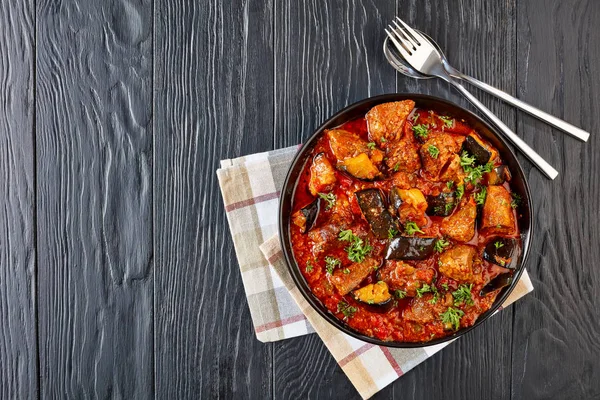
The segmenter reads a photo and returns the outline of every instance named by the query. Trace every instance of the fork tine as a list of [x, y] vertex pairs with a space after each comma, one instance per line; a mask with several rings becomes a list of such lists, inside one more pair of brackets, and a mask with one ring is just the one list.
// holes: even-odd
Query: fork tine
[[419, 44], [407, 33], [405, 29], [400, 26], [394, 21], [391, 21], [396, 25], [397, 29], [392, 29], [399, 37], [398, 32], [399, 31], [400, 32], [405, 39], [404, 39], [403, 43], [406, 42], [411, 45], [409, 47], [413, 48], [415, 51]]
[[401, 31], [399, 34], [398, 29], [395, 29], [392, 25], [388, 25], [388, 27], [393, 33], [394, 38], [395, 37], [396, 41], [398, 41], [401, 43], [403, 48], [410, 54], [412, 54], [415, 49], [416, 51], [416, 48], [410, 41], [406, 39], [404, 34]]
[[404, 27], [417, 42], [419, 46], [421, 43], [421, 41], [425, 41], [423, 37], [418, 33], [402, 20], [397, 16], [396, 17], [396, 18]]
[[394, 44], [396, 48], [404, 58], [409, 59], [411, 55], [408, 51], [396, 38], [387, 28], [384, 28], [387, 34], [390, 39]]

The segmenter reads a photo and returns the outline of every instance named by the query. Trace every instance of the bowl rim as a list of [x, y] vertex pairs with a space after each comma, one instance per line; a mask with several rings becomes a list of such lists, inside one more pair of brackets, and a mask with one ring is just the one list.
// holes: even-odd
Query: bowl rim
[[[534, 229], [533, 208], [530, 189], [527, 177], [514, 151], [506, 140], [495, 127], [471, 111], [449, 100], [432, 95], [416, 93], [389, 93], [366, 98], [346, 106], [322, 123], [301, 146], [289, 166], [280, 194], [278, 209], [278, 229], [280, 244], [288, 270], [296, 286], [313, 309], [330, 324], [340, 331], [364, 342], [386, 347], [403, 348], [417, 348], [437, 345], [451, 341], [466, 334], [482, 324], [498, 310], [515, 288], [523, 273], [528, 257]], [[485, 127], [503, 146], [505, 151], [512, 159], [522, 180], [523, 191], [527, 200], [528, 224], [526, 234], [521, 231], [522, 251], [520, 263], [516, 268], [510, 285], [503, 289], [490, 308], [479, 316], [473, 325], [459, 330], [450, 335], [427, 342], [407, 342], [385, 341], [366, 335], [354, 330], [330, 312], [312, 292], [298, 266], [294, 257], [290, 242], [285, 240], [289, 235], [291, 213], [285, 213], [285, 203], [284, 198], [288, 198], [291, 207], [297, 184], [297, 177], [291, 182], [292, 175], [296, 168], [326, 129], [330, 129], [342, 123], [332, 125], [333, 121], [337, 121], [368, 104], [372, 107], [379, 104], [409, 99], [414, 100], [417, 104], [421, 101], [434, 102], [446, 107], [457, 108], [460, 112], [473, 119]], [[514, 179], [516, 174], [510, 167]], [[508, 160], [503, 156], [504, 161], [508, 164]], [[303, 170], [305, 161], [301, 164]], [[349, 117], [347, 121], [354, 119]]]

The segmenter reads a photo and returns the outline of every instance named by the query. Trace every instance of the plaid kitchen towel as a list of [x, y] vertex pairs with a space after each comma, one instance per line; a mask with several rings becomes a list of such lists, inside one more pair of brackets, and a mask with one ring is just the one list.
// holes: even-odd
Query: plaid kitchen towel
[[[226, 212], [257, 338], [263, 342], [279, 340], [302, 335], [316, 331], [362, 397], [368, 398], [430, 356], [450, 343], [411, 349], [399, 349], [377, 346], [363, 342], [345, 334], [333, 327], [309, 305], [294, 284], [285, 264], [277, 233], [277, 214], [279, 193], [289, 166], [299, 147], [294, 147], [223, 161], [217, 173], [223, 197]], [[505, 307], [531, 291], [533, 287], [525, 270], [511, 295], [501, 307]]]

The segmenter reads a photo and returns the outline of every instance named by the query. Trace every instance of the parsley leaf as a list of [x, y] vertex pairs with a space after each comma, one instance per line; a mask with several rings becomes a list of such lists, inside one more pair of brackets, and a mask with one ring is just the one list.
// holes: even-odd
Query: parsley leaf
[[486, 187], [482, 186], [479, 192], [473, 194], [474, 199], [477, 205], [483, 205], [485, 201], [486, 197], [487, 191]]
[[444, 283], [441, 285], [444, 290], [448, 291], [449, 289], [449, 287], [447, 283]]
[[428, 125], [420, 124], [418, 125], [414, 125], [412, 128], [415, 136], [423, 138], [427, 138], [428, 134], [428, 130], [429, 126]]
[[447, 182], [446, 185], [448, 189], [452, 189], [453, 185], [454, 185], [454, 181], [451, 180]]
[[326, 270], [329, 275], [333, 274], [333, 271], [336, 267], [341, 265], [341, 261], [340, 260], [330, 256], [326, 256], [325, 258]]
[[522, 198], [521, 200], [521, 196], [515, 193], [511, 193], [512, 198], [511, 205], [512, 208], [515, 209], [520, 205]]
[[392, 227], [388, 229], [388, 239], [393, 239], [393, 238], [398, 232], [397, 230]]
[[366, 241], [353, 234], [352, 230], [344, 230], [339, 233], [338, 240], [347, 241], [351, 244], [347, 247], [345, 249], [348, 254], [348, 258], [352, 261], [358, 263], [362, 262], [368, 254], [372, 251], [373, 247]]
[[344, 316], [345, 321], [346, 320], [353, 317], [357, 310], [357, 308], [349, 305], [349, 304], [343, 301], [339, 301], [337, 305], [337, 312], [341, 312]]
[[454, 307], [449, 307], [446, 312], [440, 314], [443, 323], [448, 325], [449, 327], [453, 327], [454, 330], [457, 330], [460, 326], [460, 319], [464, 314], [463, 310], [452, 308]]
[[469, 154], [465, 151], [464, 150], [461, 154], [460, 159], [460, 164], [463, 168], [467, 166], [473, 166], [475, 162], [475, 157], [473, 156], [469, 156]]
[[421, 298], [422, 297], [424, 293], [428, 293], [429, 292], [437, 294], [437, 288], [434, 286], [427, 284], [423, 284], [422, 287], [416, 290], [417, 296], [417, 297]]
[[461, 184], [457, 186], [456, 190], [456, 194], [457, 200], [459, 200], [463, 197], [464, 193], [464, 184]]
[[446, 240], [442, 238], [441, 238], [437, 240], [434, 246], [434, 250], [440, 253], [447, 247], [450, 245], [449, 241]]
[[443, 121], [446, 126], [446, 127], [450, 128], [453, 127], [454, 123], [454, 119], [451, 118], [446, 116], [439, 116], [439, 118]]
[[469, 306], [474, 304], [471, 293], [471, 291], [473, 284], [468, 285], [463, 284], [458, 287], [458, 289], [452, 293], [454, 300], [454, 305], [456, 306], [460, 305], [464, 303]]
[[313, 266], [310, 260], [307, 260], [305, 270], [308, 274], [309, 273], [313, 271]]
[[436, 146], [432, 145], [429, 145], [428, 147], [428, 151], [432, 158], [437, 159], [437, 158], [439, 154], [439, 150]]
[[404, 229], [405, 233], [412, 236], [413, 235], [418, 232], [420, 233], [424, 233], [415, 222], [410, 221], [405, 224]]
[[398, 163], [396, 163], [393, 168], [394, 171], [397, 172], [399, 170], [400, 164]]
[[326, 210], [328, 210], [335, 206], [336, 200], [336, 196], [332, 193], [325, 194], [323, 193], [318, 193], [318, 196], [325, 201], [326, 201], [327, 205], [326, 206]]
[[401, 290], [395, 290], [395, 296], [400, 299], [402, 299], [406, 297], [406, 292]]
[[375, 149], [376, 145], [376, 143], [374, 142], [369, 142], [367, 145], [368, 148], [372, 150]]
[[505, 245], [501, 242], [498, 241], [494, 243], [495, 248], [498, 249], [504, 246]]

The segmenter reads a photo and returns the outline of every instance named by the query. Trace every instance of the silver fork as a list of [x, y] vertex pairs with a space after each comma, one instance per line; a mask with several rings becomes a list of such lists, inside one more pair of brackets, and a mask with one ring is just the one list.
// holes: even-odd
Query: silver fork
[[512, 143], [539, 169], [550, 179], [555, 179], [558, 174], [556, 170], [487, 108], [478, 100], [461, 84], [449, 75], [444, 67], [441, 54], [423, 37], [400, 19], [396, 17], [400, 24], [393, 20], [395, 26], [389, 25], [389, 30], [385, 29], [388, 36], [404, 59], [418, 72], [440, 78], [456, 87], [466, 98], [497, 126], [507, 139]]

